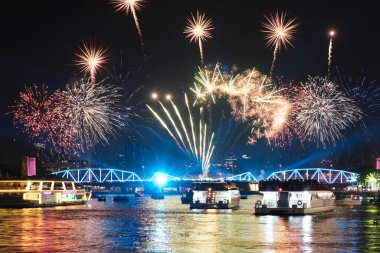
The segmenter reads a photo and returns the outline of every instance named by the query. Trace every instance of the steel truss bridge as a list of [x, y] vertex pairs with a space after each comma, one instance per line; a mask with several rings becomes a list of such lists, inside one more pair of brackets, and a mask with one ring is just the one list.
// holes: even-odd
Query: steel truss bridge
[[360, 175], [357, 173], [341, 170], [332, 169], [316, 168], [304, 168], [306, 169], [301, 169], [285, 170], [274, 172], [267, 177], [267, 180], [272, 179], [276, 179], [282, 181], [286, 181], [294, 179], [303, 180], [315, 180], [321, 183], [325, 183], [329, 184], [340, 183], [340, 184], [347, 183], [353, 183], [357, 181]]
[[[165, 178], [166, 181], [218, 181], [222, 180], [227, 181], [238, 181], [247, 182], [258, 181], [254, 175], [250, 172], [240, 174], [226, 177], [214, 178], [189, 178], [172, 176], [164, 173], [158, 172], [148, 179], [141, 179], [136, 173], [129, 171], [110, 168], [85, 168], [81, 169], [67, 169], [51, 173], [54, 175], [63, 179], [71, 179], [79, 183], [101, 183], [134, 182], [146, 182], [155, 181], [158, 177]], [[352, 183], [357, 181], [359, 177], [359, 174], [342, 170], [315, 168], [308, 168], [302, 169], [285, 170], [274, 172], [267, 177], [266, 180], [275, 179], [285, 181], [293, 179], [304, 180], [315, 180], [321, 183], [333, 184], [336, 183]]]
[[[158, 172], [154, 174], [151, 178], [143, 180], [136, 173], [129, 171], [122, 170], [110, 168], [85, 168], [81, 169], [67, 169], [51, 173], [54, 175], [63, 179], [71, 179], [79, 183], [89, 183], [91, 182], [96, 183], [131, 182], [155, 181], [159, 177], [164, 177], [168, 181], [199, 181], [199, 178], [184, 178], [172, 176], [164, 173]], [[242, 174], [221, 178], [203, 178], [202, 181], [218, 181], [222, 180], [229, 181], [257, 181], [250, 171]]]
[[94, 182], [98, 183], [117, 182], [141, 182], [143, 181], [136, 173], [128, 171], [109, 168], [87, 168], [83, 169], [68, 169], [51, 173], [64, 179], [71, 179], [79, 183], [85, 183]]

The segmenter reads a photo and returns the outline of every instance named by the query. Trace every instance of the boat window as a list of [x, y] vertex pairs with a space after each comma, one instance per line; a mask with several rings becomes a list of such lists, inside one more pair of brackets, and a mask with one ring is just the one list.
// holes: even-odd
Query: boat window
[[51, 184], [53, 183], [49, 182], [43, 182], [42, 186], [42, 190], [50, 190], [51, 188]]
[[0, 182], [0, 190], [25, 190], [27, 185], [27, 182]]
[[73, 187], [72, 182], [65, 182], [66, 190], [73, 190]]
[[54, 182], [54, 188], [52, 189], [57, 190], [64, 190], [63, 186], [63, 182]]
[[83, 185], [78, 183], [74, 183], [75, 187], [76, 190], [83, 189]]
[[217, 191], [221, 191], [228, 190], [228, 186], [227, 184], [223, 184], [219, 183], [220, 184], [210, 183], [202, 183], [200, 184], [194, 184], [194, 190], [206, 191], [211, 188], [213, 190]]
[[30, 185], [30, 190], [38, 190], [39, 188], [39, 184], [41, 183], [37, 182], [31, 182]]

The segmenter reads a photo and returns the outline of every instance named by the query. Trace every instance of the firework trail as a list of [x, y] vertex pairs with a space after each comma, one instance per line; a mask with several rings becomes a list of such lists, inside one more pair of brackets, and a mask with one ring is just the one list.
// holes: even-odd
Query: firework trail
[[74, 62], [80, 67], [81, 71], [86, 73], [90, 73], [91, 78], [91, 82], [93, 85], [96, 81], [96, 74], [98, 70], [98, 69], [103, 67], [102, 65], [108, 61], [106, 56], [107, 52], [105, 49], [95, 47], [94, 45], [88, 44], [83, 43], [83, 45], [80, 49], [80, 53], [75, 55], [79, 58]]
[[67, 132], [74, 136], [75, 140], [75, 145], [83, 152], [90, 150], [98, 143], [109, 144], [109, 136], [116, 136], [120, 130], [124, 128], [125, 124], [125, 119], [124, 108], [120, 106], [122, 97], [120, 88], [114, 86], [106, 83], [105, 80], [90, 85], [89, 80], [85, 79], [81, 79], [80, 81], [67, 85], [66, 90], [58, 91], [53, 94], [54, 100], [58, 101], [58, 105], [53, 111], [54, 114], [59, 115], [66, 120], [65, 128]]
[[295, 106], [297, 111], [296, 117], [296, 121], [299, 125], [300, 135], [303, 140], [311, 141], [326, 147], [327, 144], [331, 144], [335, 145], [336, 141], [343, 136], [343, 131], [348, 128], [353, 126], [358, 121], [362, 119], [362, 112], [353, 99], [349, 98], [343, 93], [339, 91], [337, 85], [326, 78], [318, 77], [309, 77], [307, 83], [301, 83], [302, 87], [298, 96], [298, 101], [295, 102]]
[[196, 137], [194, 128], [194, 124], [192, 115], [188, 99], [186, 92], [185, 94], [185, 102], [188, 112], [190, 123], [191, 130], [193, 139], [193, 144], [194, 146], [195, 156], [198, 160], [199, 159], [198, 155], [198, 151], [196, 143]]
[[171, 131], [170, 129], [163, 119], [148, 105], [147, 106], [148, 108], [158, 120], [165, 129], [173, 139], [176, 143], [178, 147], [182, 150], [181, 144], [179, 143], [177, 139]]
[[331, 77], [331, 73], [332, 57], [333, 41], [333, 36], [335, 35], [335, 31], [330, 31], [329, 35], [330, 35], [329, 49], [328, 52], [328, 71], [327, 78], [330, 79]]
[[[214, 147], [213, 143], [214, 135], [212, 132], [211, 139], [207, 130], [207, 124], [202, 122], [202, 119], [199, 120], [199, 128], [194, 127], [193, 115], [190, 108], [186, 94], [185, 95], [185, 104], [187, 108], [189, 116], [190, 126], [185, 123], [184, 118], [181, 114], [176, 104], [170, 99], [169, 99], [175, 114], [178, 118], [173, 117], [169, 108], [168, 108], [160, 101], [158, 101], [164, 114], [170, 122], [171, 128], [165, 121], [161, 115], [147, 104], [148, 108], [175, 142], [179, 148], [189, 154], [189, 151], [201, 166], [203, 175], [203, 176], [207, 176], [210, 165], [210, 161], [213, 153]], [[192, 140], [190, 139], [190, 135], [192, 135]], [[180, 126], [177, 125], [179, 121]], [[185, 138], [182, 138], [184, 134]]]
[[[184, 147], [187, 153], [188, 151], [188, 150], [184, 142], [182, 135], [177, 126], [170, 113], [162, 103], [158, 99], [158, 102], [161, 106], [166, 115], [171, 123], [174, 129], [182, 144], [182, 147], [181, 145], [179, 146], [180, 148]], [[172, 100], [170, 99], [169, 99], [170, 101]]]
[[127, 16], [130, 12], [132, 15], [134, 20], [139, 36], [142, 47], [144, 47], [142, 31], [138, 20], [137, 15], [136, 13], [141, 10], [143, 6], [142, 7], [143, 0], [111, 0], [111, 4], [112, 2], [114, 4], [115, 12], [118, 11], [122, 11], [126, 12]]
[[294, 40], [294, 34], [298, 25], [300, 24], [296, 23], [295, 24], [296, 18], [291, 19], [286, 21], [286, 12], [277, 12], [273, 15], [274, 14], [265, 15], [266, 22], [262, 22], [263, 29], [265, 29], [261, 31], [265, 33], [264, 38], [268, 47], [274, 47], [273, 59], [271, 68], [270, 73], [270, 77], [272, 75], [278, 55], [283, 46], [286, 50], [288, 44], [292, 46], [292, 40]]
[[[193, 149], [192, 144], [189, 137], [188, 131], [186, 131], [186, 127], [181, 115], [180, 112], [177, 107], [173, 102], [171, 99], [170, 101], [175, 112], [181, 124], [183, 132], [185, 133], [186, 140], [189, 145], [189, 147], [191, 151], [191, 153], [193, 153], [197, 155]], [[186, 98], [187, 100], [187, 97], [185, 93]]]
[[190, 18], [187, 19], [187, 23], [185, 27], [184, 32], [186, 34], [186, 38], [189, 38], [190, 42], [198, 42], [200, 52], [201, 60], [201, 65], [205, 64], [204, 63], [204, 54], [202, 41], [208, 41], [206, 40], [212, 38], [211, 34], [211, 30], [215, 29], [214, 28], [211, 19], [205, 17], [205, 13], [202, 13], [197, 11], [196, 18], [192, 13]]

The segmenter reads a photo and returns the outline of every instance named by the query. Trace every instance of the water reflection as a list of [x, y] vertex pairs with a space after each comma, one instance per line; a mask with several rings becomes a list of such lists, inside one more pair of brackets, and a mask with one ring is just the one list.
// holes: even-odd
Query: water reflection
[[379, 249], [380, 227], [372, 222], [379, 219], [378, 206], [360, 207], [340, 207], [332, 214], [312, 216], [293, 216], [288, 217], [268, 216], [254, 216], [252, 206], [245, 201], [247, 208], [231, 211], [205, 210], [189, 210], [188, 205], [181, 205], [178, 196], [168, 197], [164, 200], [153, 200], [149, 198], [132, 198], [129, 203], [114, 203], [108, 198], [106, 203], [93, 201], [91, 205], [40, 209], [18, 209], [12, 210], [0, 209], [0, 251], [9, 252], [38, 252], [42, 251], [57, 252], [100, 252], [121, 251], [182, 252], [253, 252], [336, 251], [375, 251]]

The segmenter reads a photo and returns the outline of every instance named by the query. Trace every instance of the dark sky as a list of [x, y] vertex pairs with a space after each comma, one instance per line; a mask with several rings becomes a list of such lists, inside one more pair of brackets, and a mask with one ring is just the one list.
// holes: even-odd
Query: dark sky
[[[174, 0], [170, 1], [156, 0], [147, 0], [138, 16], [143, 32], [146, 55], [150, 57], [144, 68], [143, 78], [135, 78], [130, 87], [146, 86], [145, 93], [148, 97], [150, 87], [164, 92], [178, 91], [191, 85], [196, 67], [199, 63], [199, 52], [196, 44], [189, 44], [183, 34], [183, 27], [189, 14], [198, 10], [205, 11], [214, 23], [213, 39], [205, 43], [205, 61], [210, 63], [221, 62], [226, 65], [238, 64], [242, 68], [255, 67], [264, 72], [269, 72], [272, 57], [272, 50], [265, 47], [260, 27], [264, 14], [278, 10], [287, 10], [289, 16], [296, 17], [301, 24], [293, 48], [281, 53], [277, 65], [276, 74], [285, 76], [287, 80], [303, 81], [308, 75], [325, 75], [327, 67], [328, 32], [332, 27], [337, 33], [334, 42], [333, 64], [346, 73], [355, 76], [363, 70], [370, 79], [379, 79], [380, 64], [378, 47], [380, 36], [378, 32], [380, 3], [376, 1], [276, 1]], [[109, 1], [85, 0], [42, 1], [8, 1], [2, 7], [0, 21], [2, 35], [0, 41], [1, 70], [0, 81], [2, 88], [0, 103], [0, 139], [14, 139], [27, 142], [22, 134], [12, 126], [11, 115], [5, 115], [25, 84], [47, 84], [52, 90], [64, 87], [77, 70], [73, 63], [74, 55], [82, 41], [94, 40], [109, 48], [111, 63], [106, 66], [109, 70], [119, 59], [120, 51], [125, 55], [125, 62], [130, 69], [137, 69], [145, 62], [133, 18], [122, 13], [114, 13], [113, 8]], [[2, 145], [0, 149], [3, 160], [8, 155], [9, 149]]]

